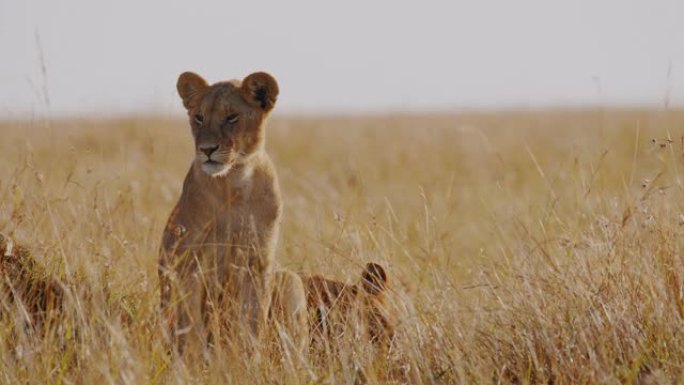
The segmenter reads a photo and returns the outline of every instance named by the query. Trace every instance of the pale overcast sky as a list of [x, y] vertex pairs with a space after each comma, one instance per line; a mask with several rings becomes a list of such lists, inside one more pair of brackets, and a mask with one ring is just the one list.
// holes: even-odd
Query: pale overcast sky
[[460, 109], [464, 108], [529, 107], [599, 104], [645, 104], [662, 106], [668, 97], [673, 105], [684, 105], [684, 0], [508, 0], [434, 1], [349, 0], [332, 2], [320, 0], [272, 1], [0, 0], [0, 117], [20, 118], [25, 115], [134, 114], [144, 113], [181, 114], [182, 109], [174, 88], [178, 74], [190, 69], [213, 81], [243, 77], [255, 70], [268, 70], [280, 81], [281, 93], [277, 110], [282, 113], [321, 112], [380, 112]]

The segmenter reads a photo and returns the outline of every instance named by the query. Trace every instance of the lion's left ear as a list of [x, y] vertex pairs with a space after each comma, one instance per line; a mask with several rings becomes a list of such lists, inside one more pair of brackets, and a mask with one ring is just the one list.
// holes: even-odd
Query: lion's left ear
[[241, 90], [241, 94], [243, 98], [250, 106], [269, 112], [275, 105], [279, 91], [278, 85], [275, 79], [270, 74], [263, 72], [256, 72], [248, 76], [242, 81]]

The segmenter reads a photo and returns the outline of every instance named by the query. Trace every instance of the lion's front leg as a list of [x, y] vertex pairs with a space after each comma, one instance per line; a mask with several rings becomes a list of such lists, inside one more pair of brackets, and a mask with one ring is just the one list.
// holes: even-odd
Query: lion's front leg
[[182, 255], [178, 255], [178, 248], [170, 251], [163, 251], [160, 261], [159, 268], [160, 289], [161, 293], [160, 304], [162, 322], [164, 322], [165, 332], [171, 344], [170, 348], [182, 354], [186, 352], [195, 353], [202, 353], [207, 340], [202, 311], [206, 283], [195, 254], [186, 250]]
[[236, 304], [238, 324], [247, 328], [251, 337], [258, 337], [262, 327], [266, 322], [271, 296], [272, 269], [277, 237], [277, 227], [273, 221], [266, 226], [251, 216], [249, 221], [240, 225], [240, 231], [233, 234], [233, 257], [234, 266], [232, 270], [231, 288]]
[[195, 271], [182, 277], [177, 288], [178, 298], [178, 303], [174, 304], [176, 315], [176, 320], [172, 336], [176, 342], [176, 347], [179, 353], [185, 355], [196, 355], [203, 354], [206, 348], [207, 338], [208, 337], [204, 323], [203, 308], [203, 302], [205, 298], [205, 285], [204, 278], [200, 271]]
[[272, 332], [276, 337], [282, 351], [293, 351], [306, 360], [308, 356], [307, 351], [309, 340], [309, 317], [307, 307], [306, 293], [303, 282], [300, 276], [290, 271], [281, 270], [274, 272], [271, 296], [271, 303], [269, 307], [268, 317], [269, 325], [273, 328]]
[[259, 339], [267, 318], [267, 313], [270, 303], [270, 296], [265, 295], [266, 285], [266, 281], [261, 273], [256, 273], [247, 269], [239, 269], [234, 272], [232, 284], [232, 290], [235, 294], [235, 318], [237, 321], [237, 329], [236, 331], [238, 336], [248, 336], [253, 339]]

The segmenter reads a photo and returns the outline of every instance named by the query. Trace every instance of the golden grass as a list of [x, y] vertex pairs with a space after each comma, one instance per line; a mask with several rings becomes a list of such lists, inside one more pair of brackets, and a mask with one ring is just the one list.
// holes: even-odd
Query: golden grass
[[[550, 383], [557, 384], [630, 383], [679, 383], [684, 376], [684, 172], [684, 111], [596, 110], [350, 118], [272, 118], [266, 145], [278, 171], [286, 207], [277, 257], [282, 266], [355, 281], [367, 260], [379, 262], [388, 268], [392, 287], [391, 304], [398, 317], [397, 337], [389, 357], [381, 357], [361, 341], [348, 341], [332, 361], [295, 366], [294, 359], [242, 354], [227, 346], [203, 362], [174, 362], [167, 356], [156, 315], [158, 303], [157, 254], [162, 228], [178, 194], [192, 155], [191, 136], [183, 119], [70, 120], [46, 122], [8, 122], [0, 124], [0, 231], [29, 247], [42, 265], [72, 284], [67, 287], [68, 323], [50, 326], [52, 332], [40, 337], [27, 335], [11, 315], [0, 324], [0, 383], [357, 383]], [[112, 305], [126, 309], [126, 323]], [[16, 313], [16, 308], [3, 306], [4, 315]]]

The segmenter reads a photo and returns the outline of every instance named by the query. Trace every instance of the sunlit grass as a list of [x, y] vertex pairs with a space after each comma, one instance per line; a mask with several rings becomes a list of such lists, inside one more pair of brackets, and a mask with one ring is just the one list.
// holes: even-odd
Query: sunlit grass
[[684, 259], [681, 239], [684, 234], [683, 147], [684, 111], [593, 111], [336, 118], [273, 118], [268, 128], [267, 149], [276, 164], [285, 204], [277, 261], [292, 270], [321, 273], [342, 280], [355, 281], [368, 260], [387, 267], [398, 335], [388, 358], [359, 341], [346, 341], [332, 362], [294, 366], [278, 357], [245, 355], [226, 346], [204, 361], [174, 362], [168, 357], [158, 320], [157, 255], [162, 227], [177, 197], [192, 156], [191, 136], [183, 119], [74, 120], [0, 124], [0, 230], [30, 248], [39, 263], [63, 281], [67, 292], [67, 319], [44, 336], [27, 336], [11, 319], [0, 325], [0, 383], [353, 383], [357, 381], [427, 383], [677, 383], [684, 374]]

